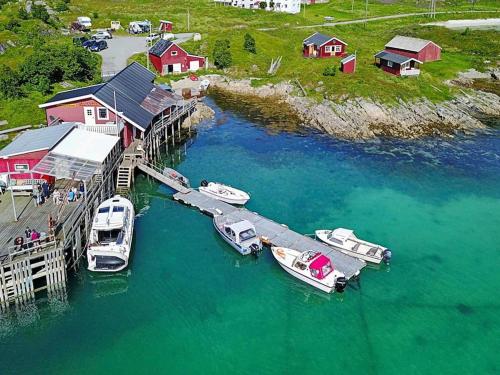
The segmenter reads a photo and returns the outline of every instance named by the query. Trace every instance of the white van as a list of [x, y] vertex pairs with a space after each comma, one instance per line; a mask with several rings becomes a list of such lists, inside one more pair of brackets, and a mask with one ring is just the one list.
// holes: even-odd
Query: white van
[[92, 25], [91, 22], [91, 18], [82, 16], [77, 18], [77, 22], [81, 25], [86, 29], [90, 30]]

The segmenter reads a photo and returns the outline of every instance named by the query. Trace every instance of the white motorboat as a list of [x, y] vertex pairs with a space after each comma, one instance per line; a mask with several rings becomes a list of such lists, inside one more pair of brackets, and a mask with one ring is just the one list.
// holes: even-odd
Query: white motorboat
[[391, 250], [376, 244], [365, 241], [357, 238], [352, 230], [343, 228], [339, 228], [332, 230], [319, 230], [315, 231], [316, 237], [322, 241], [348, 255], [373, 263], [379, 264], [383, 261], [387, 264], [391, 261], [392, 254]]
[[325, 292], [330, 293], [335, 291], [339, 292], [343, 292], [347, 284], [347, 280], [342, 272], [336, 270], [328, 257], [319, 252], [309, 251], [302, 252], [292, 249], [281, 247], [271, 247], [272, 254], [284, 270], [293, 276]]
[[91, 231], [89, 238], [89, 245], [87, 251], [88, 269], [92, 271], [103, 272], [115, 272], [120, 271], [127, 267], [129, 260], [132, 242], [134, 225], [134, 218], [135, 214], [133, 204], [128, 200], [118, 195], [100, 204], [94, 218]]
[[213, 182], [208, 182], [205, 180], [203, 180], [199, 189], [200, 193], [218, 200], [220, 200], [230, 204], [237, 205], [245, 205], [250, 198], [249, 194], [245, 192], [230, 186], [219, 183]]
[[252, 254], [258, 256], [262, 249], [262, 243], [259, 237], [257, 236], [255, 228], [253, 224], [247, 220], [235, 221], [231, 221], [222, 215], [216, 215], [213, 220], [214, 226], [217, 231], [228, 244], [229, 244], [241, 254], [244, 255]]

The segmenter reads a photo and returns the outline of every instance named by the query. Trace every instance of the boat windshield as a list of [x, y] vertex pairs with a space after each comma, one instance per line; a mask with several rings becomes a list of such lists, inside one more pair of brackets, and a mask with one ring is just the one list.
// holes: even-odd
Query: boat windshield
[[104, 207], [99, 208], [98, 213], [100, 214], [104, 213], [108, 213], [110, 209], [110, 207], [108, 206]]
[[107, 243], [116, 242], [119, 235], [121, 231], [121, 229], [115, 229], [111, 230], [102, 230], [98, 231], [98, 242], [103, 243]]
[[245, 241], [255, 237], [256, 235], [254, 230], [250, 228], [244, 231], [240, 232], [239, 236], [241, 241]]
[[124, 206], [113, 206], [113, 212], [124, 212], [125, 208]]

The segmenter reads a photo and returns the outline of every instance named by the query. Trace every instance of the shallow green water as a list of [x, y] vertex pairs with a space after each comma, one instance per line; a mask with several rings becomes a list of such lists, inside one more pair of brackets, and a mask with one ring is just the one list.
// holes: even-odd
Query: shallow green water
[[356, 229], [359, 236], [391, 247], [394, 259], [390, 267], [363, 270], [359, 284], [352, 283], [344, 294], [325, 295], [293, 279], [276, 265], [268, 251], [257, 260], [240, 256], [215, 235], [209, 217], [169, 200], [170, 191], [139, 175], [135, 192], [140, 213], [137, 219], [133, 259], [128, 272], [112, 276], [95, 276], [82, 271], [71, 280], [67, 301], [47, 300], [0, 318], [0, 349], [1, 373], [177, 373], [181, 374], [224, 373], [264, 374], [405, 373], [499, 373], [498, 354], [500, 347], [499, 255], [500, 247], [500, 133], [466, 139], [412, 142], [392, 141], [365, 143], [338, 142], [315, 134], [277, 134], [261, 121], [218, 107], [217, 119], [203, 126], [176, 167], [196, 184], [203, 178], [222, 181], [243, 188], [253, 195], [248, 207], [306, 234], [318, 228], [343, 226]]

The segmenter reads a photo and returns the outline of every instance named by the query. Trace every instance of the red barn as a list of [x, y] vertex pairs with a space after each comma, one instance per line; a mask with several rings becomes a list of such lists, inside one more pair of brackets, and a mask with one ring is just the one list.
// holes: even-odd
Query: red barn
[[162, 75], [173, 73], [181, 73], [189, 71], [196, 71], [205, 65], [205, 58], [200, 56], [192, 55], [188, 53], [174, 42], [161, 39], [149, 50], [149, 58], [152, 64], [158, 72]]
[[394, 53], [415, 59], [422, 62], [428, 62], [438, 60], [440, 59], [441, 51], [441, 47], [431, 41], [422, 39], [402, 36], [395, 36], [390, 42], [386, 44], [385, 49], [388, 52]]
[[160, 33], [171, 32], [173, 29], [173, 24], [171, 21], [161, 20], [160, 21], [159, 31]]
[[13, 141], [0, 151], [0, 180], [3, 180], [13, 190], [31, 190], [33, 184], [38, 184], [45, 180], [49, 182], [53, 182], [53, 177], [30, 172], [50, 150], [56, 146], [76, 125], [72, 123], [67, 123], [57, 126], [48, 127], [32, 130], [28, 130], [18, 135]]
[[130, 145], [134, 139], [143, 139], [150, 130], [152, 125], [171, 113], [182, 98], [163, 89], [154, 83], [156, 75], [138, 63], [134, 62], [125, 68], [105, 83], [61, 92], [39, 107], [45, 109], [48, 125], [64, 122], [77, 122], [80, 129], [104, 134], [120, 136], [124, 147]]
[[331, 37], [320, 33], [315, 33], [303, 41], [303, 57], [325, 58], [337, 56], [344, 56], [346, 51], [347, 44], [341, 40], [335, 37]]
[[341, 60], [340, 70], [344, 73], [349, 74], [354, 73], [356, 68], [356, 55], [349, 55]]
[[399, 76], [416, 76], [420, 74], [419, 66], [422, 62], [414, 58], [401, 55], [386, 51], [381, 51], [375, 55], [375, 64], [379, 67], [386, 72]]

